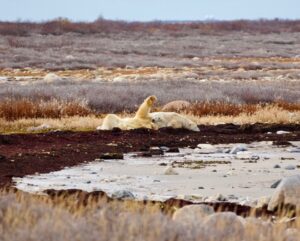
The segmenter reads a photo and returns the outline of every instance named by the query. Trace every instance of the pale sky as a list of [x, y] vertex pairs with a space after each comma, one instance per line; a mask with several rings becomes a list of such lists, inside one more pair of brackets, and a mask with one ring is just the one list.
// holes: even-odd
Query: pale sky
[[279, 18], [284, 19], [300, 19], [300, 0], [82, 0], [84, 1], [76, 0], [0, 0], [0, 21], [13, 21], [18, 20], [43, 21], [61, 17], [76, 21], [94, 21], [97, 17], [102, 16], [106, 19], [118, 20], [139, 21], [164, 20], [201, 20], [214, 19], [223, 20], [246, 19], [258, 19], [262, 18], [269, 19]]

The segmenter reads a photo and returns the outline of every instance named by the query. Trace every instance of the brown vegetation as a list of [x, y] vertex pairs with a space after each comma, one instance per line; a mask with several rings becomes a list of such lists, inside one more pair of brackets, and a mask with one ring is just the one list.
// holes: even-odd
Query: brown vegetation
[[23, 99], [17, 100], [6, 99], [6, 100], [0, 102], [0, 117], [5, 119], [11, 121], [24, 118], [58, 118], [74, 116], [86, 116], [92, 113], [91, 109], [84, 102], [80, 102], [70, 101], [70, 102], [53, 99], [49, 101], [32, 101], [27, 99]]
[[288, 111], [293, 112], [300, 111], [300, 103], [290, 103], [282, 101], [278, 101], [273, 103], [257, 104], [237, 104], [222, 102], [216, 102], [201, 102], [192, 104], [187, 110], [186, 112], [195, 116], [201, 117], [202, 116], [215, 116], [219, 115], [228, 116], [237, 116], [241, 114], [251, 115], [263, 108], [277, 107], [279, 109]]
[[235, 31], [253, 32], [260, 33], [298, 32], [300, 31], [300, 20], [281, 20], [277, 19], [273, 20], [261, 20], [251, 21], [247, 20], [225, 21], [221, 21], [203, 22], [199, 21], [191, 22], [165, 22], [157, 21], [145, 23], [146, 22], [134, 22], [116, 21], [100, 19], [93, 22], [72, 22], [69, 20], [63, 18], [41, 23], [27, 22], [0, 22], [0, 34], [5, 35], [25, 36], [32, 33], [60, 35], [66, 33], [71, 32], [83, 34], [108, 33], [114, 33], [122, 31], [140, 31], [150, 33], [157, 31], [178, 32], [185, 30], [192, 30], [204, 33]]

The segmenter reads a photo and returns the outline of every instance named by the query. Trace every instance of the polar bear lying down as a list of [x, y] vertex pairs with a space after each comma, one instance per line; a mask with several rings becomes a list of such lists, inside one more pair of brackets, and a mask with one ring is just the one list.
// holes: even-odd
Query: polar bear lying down
[[182, 128], [194, 131], [199, 131], [199, 129], [195, 123], [182, 115], [174, 112], [156, 112], [150, 113], [152, 107], [154, 103], [157, 99], [155, 96], [148, 96], [141, 105], [133, 118], [121, 118], [114, 114], [109, 114], [105, 117], [101, 126], [97, 127], [97, 130], [111, 130], [114, 128], [119, 128], [122, 130], [129, 130], [133, 129], [142, 128], [154, 129], [156, 130], [163, 127]]
[[152, 122], [156, 124], [158, 128], [168, 127], [177, 128], [182, 128], [194, 131], [200, 131], [196, 123], [192, 121], [184, 116], [174, 112], [154, 112], [149, 114], [152, 119]]
[[133, 118], [121, 118], [114, 114], [109, 114], [105, 117], [101, 126], [97, 127], [97, 130], [111, 130], [114, 128], [119, 128], [122, 130], [127, 130], [140, 128], [157, 129], [158, 129], [156, 125], [153, 123], [151, 118], [149, 115], [152, 106], [157, 99], [155, 96], [148, 96], [140, 106], [135, 115]]

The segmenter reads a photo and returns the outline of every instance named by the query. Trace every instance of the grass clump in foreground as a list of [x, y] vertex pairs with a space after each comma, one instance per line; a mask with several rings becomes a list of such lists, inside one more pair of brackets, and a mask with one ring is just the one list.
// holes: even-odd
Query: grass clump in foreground
[[12, 240], [16, 241], [21, 240], [75, 240], [79, 241], [100, 240], [185, 240], [229, 240], [233, 241], [248, 240], [250, 241], [263, 240], [277, 241], [282, 240], [297, 240], [300, 230], [300, 223], [298, 219], [292, 223], [285, 223], [281, 222], [273, 223], [267, 220], [249, 218], [241, 219], [242, 225], [238, 230], [231, 226], [226, 226], [221, 221], [217, 221], [206, 226], [206, 218], [192, 219], [187, 219], [183, 222], [179, 220], [172, 219], [172, 214], [174, 210], [171, 208], [162, 212], [162, 207], [156, 204], [128, 201], [116, 201], [108, 202], [107, 198], [94, 196], [84, 197], [77, 193], [49, 198], [48, 196], [35, 196], [17, 191], [18, 192], [2, 192], [0, 195], [0, 239], [4, 241]]

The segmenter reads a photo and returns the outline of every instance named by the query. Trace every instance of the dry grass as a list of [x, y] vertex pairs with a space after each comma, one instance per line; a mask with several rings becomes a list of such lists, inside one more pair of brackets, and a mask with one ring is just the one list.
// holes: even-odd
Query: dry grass
[[198, 117], [210, 115], [211, 116], [217, 115], [232, 116], [237, 116], [241, 114], [242, 113], [248, 114], [252, 114], [256, 112], [260, 106], [256, 104], [237, 104], [221, 102], [216, 102], [212, 101], [214, 102], [202, 102], [193, 104], [190, 108], [187, 109], [187, 113], [191, 114], [195, 116], [200, 116]]
[[300, 111], [291, 112], [280, 108], [275, 106], [267, 106], [258, 108], [255, 112], [251, 114], [243, 113], [235, 116], [217, 115], [212, 116], [210, 115], [199, 117], [191, 116], [190, 118], [199, 124], [213, 124], [211, 125], [225, 123], [243, 124], [266, 123], [274, 123], [289, 124], [293, 123], [300, 124]]
[[[104, 114], [100, 111], [93, 111], [86, 101], [71, 101], [51, 99], [47, 101], [43, 100], [15, 99], [7, 99], [0, 101], [0, 118], [4, 119], [8, 121], [13, 121], [23, 119], [38, 119], [42, 118], [49, 119], [57, 119], [76, 116], [82, 117], [91, 115]], [[237, 104], [214, 101], [206, 101], [204, 102], [197, 102], [191, 105], [184, 113], [198, 117], [209, 116], [228, 116], [235, 117], [243, 114], [248, 115], [252, 115], [262, 110], [266, 111], [275, 109], [279, 112], [285, 111], [292, 112], [300, 112], [300, 103], [290, 103], [282, 101], [266, 104]], [[156, 107], [155, 110], [158, 111], [162, 107]], [[115, 107], [111, 106], [112, 110]]]
[[294, 224], [263, 222], [257, 219], [253, 221], [245, 219], [242, 229], [236, 229], [234, 225], [226, 226], [220, 221], [213, 222], [209, 226], [204, 223], [202, 219], [197, 219], [187, 222], [173, 221], [170, 215], [161, 212], [161, 206], [149, 203], [144, 204], [131, 201], [119, 202], [115, 201], [109, 202], [104, 198], [90, 198], [83, 200], [81, 196], [76, 194], [69, 196], [56, 197], [51, 199], [46, 196], [34, 196], [20, 192], [15, 193], [0, 193], [0, 240], [5, 241], [12, 240], [16, 241], [21, 240], [53, 240], [57, 241], [64, 240], [84, 241], [97, 240], [165, 240], [175, 241], [183, 240], [187, 241], [191, 240], [223, 240], [238, 241], [242, 240], [249, 241], [264, 240], [268, 241], [291, 240], [297, 240], [300, 230], [300, 223], [298, 219]]
[[[300, 110], [291, 112], [292, 111], [285, 110], [276, 105], [269, 105], [265, 106], [257, 106], [254, 112], [242, 112], [236, 115], [228, 115], [228, 113], [216, 114], [215, 111], [210, 114], [200, 116], [189, 113], [182, 113], [194, 121], [198, 124], [206, 124], [213, 125], [223, 123], [248, 124], [259, 123], [279, 123], [283, 124], [300, 123]], [[0, 133], [23, 133], [32, 132], [31, 127], [36, 127], [45, 124], [51, 127], [47, 129], [36, 130], [38, 131], [63, 130], [84, 131], [95, 130], [97, 126], [101, 125], [104, 115], [96, 115], [92, 114], [85, 116], [76, 116], [57, 118], [25, 118], [12, 121], [0, 118]], [[125, 113], [121, 113], [120, 116], [125, 117], [131, 116], [131, 114]]]

